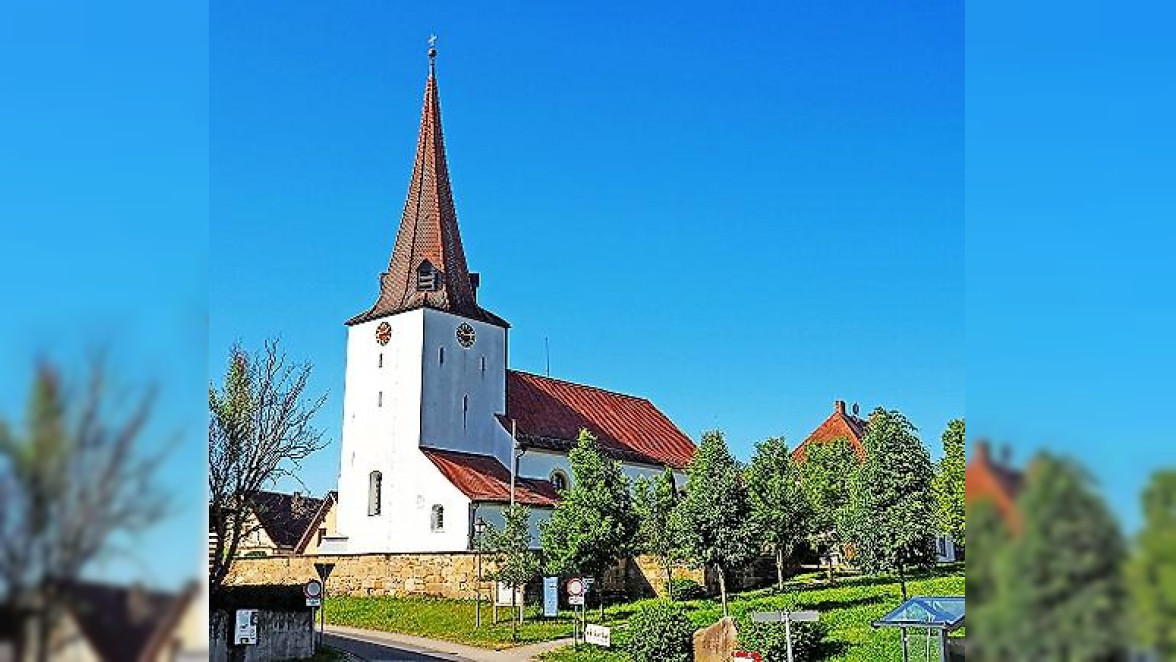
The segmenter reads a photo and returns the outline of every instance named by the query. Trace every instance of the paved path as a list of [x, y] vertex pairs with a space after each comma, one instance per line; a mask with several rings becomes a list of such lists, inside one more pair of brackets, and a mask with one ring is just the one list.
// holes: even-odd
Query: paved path
[[570, 638], [517, 647], [499, 651], [415, 636], [340, 626], [326, 626], [326, 643], [368, 661], [423, 662], [441, 660], [453, 662], [528, 662], [536, 655], [572, 643]]

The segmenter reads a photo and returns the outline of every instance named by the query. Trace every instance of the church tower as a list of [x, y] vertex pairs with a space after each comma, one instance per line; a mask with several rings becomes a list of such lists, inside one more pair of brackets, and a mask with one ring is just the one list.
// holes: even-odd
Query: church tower
[[[437, 528], [420, 530], [430, 504], [439, 499], [427, 477], [438, 474], [420, 448], [433, 448], [495, 457], [506, 467], [511, 459], [510, 442], [496, 416], [506, 413], [507, 322], [478, 305], [479, 275], [468, 270], [457, 221], [445, 153], [435, 66], [436, 49], [430, 49], [429, 75], [426, 83], [415, 160], [407, 195], [387, 270], [380, 274], [378, 295], [371, 308], [345, 322], [348, 329], [339, 487], [338, 526], [350, 553], [404, 551], [438, 548]], [[450, 549], [466, 549], [466, 532], [454, 526]]]

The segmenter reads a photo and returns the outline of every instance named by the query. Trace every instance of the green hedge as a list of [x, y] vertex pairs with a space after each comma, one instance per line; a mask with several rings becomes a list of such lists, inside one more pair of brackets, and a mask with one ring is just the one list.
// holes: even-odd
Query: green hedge
[[692, 658], [693, 634], [696, 628], [681, 605], [664, 600], [644, 602], [634, 612], [628, 623], [628, 641], [625, 648], [634, 662], [690, 662]]

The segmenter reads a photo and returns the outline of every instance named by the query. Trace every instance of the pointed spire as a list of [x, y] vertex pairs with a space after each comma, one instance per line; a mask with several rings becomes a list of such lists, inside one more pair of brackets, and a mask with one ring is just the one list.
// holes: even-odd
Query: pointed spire
[[478, 306], [476, 299], [477, 275], [469, 272], [460, 236], [449, 178], [442, 131], [440, 105], [435, 73], [435, 37], [431, 37], [429, 52], [430, 67], [426, 84], [415, 160], [402, 217], [387, 271], [381, 274], [380, 294], [372, 309], [348, 321], [348, 325], [424, 306], [504, 326], [506, 322]]

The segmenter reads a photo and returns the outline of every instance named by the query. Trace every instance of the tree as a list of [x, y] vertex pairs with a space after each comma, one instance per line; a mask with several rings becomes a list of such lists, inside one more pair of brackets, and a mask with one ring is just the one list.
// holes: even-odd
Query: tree
[[231, 348], [228, 367], [222, 387], [209, 387], [209, 525], [215, 539], [209, 574], [210, 595], [218, 592], [228, 574], [242, 540], [250, 534], [258, 491], [285, 476], [293, 477], [301, 460], [325, 446], [321, 431], [313, 425], [313, 418], [325, 401], [325, 395], [317, 398], [307, 397], [306, 390], [311, 372], [311, 364], [290, 364], [276, 340], [268, 340], [259, 354], [251, 355], [237, 345]]
[[1144, 525], [1138, 536], [1135, 555], [1129, 566], [1129, 577], [1132, 594], [1134, 634], [1138, 643], [1154, 652], [1161, 659], [1176, 659], [1176, 470], [1170, 469], [1153, 474], [1143, 496]]
[[850, 500], [853, 477], [860, 467], [859, 457], [846, 439], [840, 438], [826, 443], [812, 443], [805, 446], [805, 457], [799, 468], [802, 489], [809, 504], [809, 534], [811, 542], [821, 555], [829, 559], [828, 578], [833, 581], [832, 552], [840, 547], [844, 537], [838, 528]]
[[530, 509], [522, 505], [511, 505], [503, 509], [504, 524], [501, 531], [489, 525], [475, 542], [483, 552], [489, 554], [496, 569], [486, 574], [491, 580], [508, 585], [511, 589], [512, 609], [517, 607], [519, 611], [512, 619], [512, 640], [517, 640], [517, 626], [521, 613], [522, 605], [515, 604], [518, 587], [523, 587], [539, 574], [539, 560], [532, 550], [528, 524], [530, 517]]
[[633, 502], [638, 523], [637, 542], [637, 551], [658, 558], [666, 574], [666, 590], [672, 601], [673, 568], [682, 558], [680, 529], [676, 512], [679, 497], [672, 470], [667, 467], [664, 472], [653, 478], [640, 478], [635, 482]]
[[972, 540], [965, 582], [965, 592], [968, 604], [968, 627], [975, 636], [971, 640], [976, 650], [969, 649], [969, 654], [980, 660], [1000, 659], [1003, 611], [997, 581], [997, 568], [1005, 557], [1010, 538], [1010, 531], [992, 499], [984, 498], [967, 505], [967, 519], [971, 522]]
[[1117, 524], [1084, 470], [1070, 460], [1042, 453], [1031, 463], [1024, 489], [1018, 498], [1021, 526], [997, 567], [997, 582], [1002, 619], [1001, 642], [1019, 660], [1111, 660], [1121, 652], [1125, 593], [1121, 572], [1126, 550]]
[[27, 635], [27, 623], [32, 622], [33, 636], [18, 641], [17, 660], [34, 653], [36, 659], [47, 660], [56, 655], [50, 648], [50, 635], [68, 605], [70, 588], [99, 556], [110, 551], [116, 536], [139, 533], [159, 521], [167, 512], [167, 501], [157, 481], [157, 471], [165, 453], [144, 450], [144, 432], [153, 409], [154, 392], [115, 391], [102, 356], [91, 361], [81, 383], [68, 384], [52, 364], [39, 365], [33, 384], [23, 433], [19, 433], [0, 419], [0, 604], [8, 603], [22, 621], [15, 630]]
[[718, 577], [724, 615], [728, 615], [726, 579], [728, 571], [748, 561], [754, 554], [749, 523], [750, 507], [739, 464], [730, 454], [721, 431], [715, 430], [704, 433], [702, 442], [687, 470], [686, 495], [679, 506], [685, 551], [692, 562], [703, 567], [710, 566], [714, 568]]
[[942, 436], [942, 440], [944, 455], [938, 464], [934, 481], [934, 489], [937, 505], [937, 515], [941, 531], [951, 535], [954, 543], [961, 546], [965, 545], [965, 426], [964, 419], [955, 419], [950, 421]]
[[856, 564], [868, 572], [897, 571], [904, 601], [907, 597], [905, 572], [909, 567], [930, 565], [934, 560], [934, 537], [936, 532], [932, 486], [933, 471], [928, 452], [916, 435], [916, 429], [900, 412], [878, 408], [871, 414], [864, 441], [866, 459], [854, 476], [849, 507], [844, 512], [842, 526], [854, 547]]
[[809, 534], [810, 506], [800, 484], [799, 470], [794, 461], [784, 438], [776, 437], [759, 442], [745, 474], [751, 512], [751, 522], [757, 538], [773, 550], [776, 562], [778, 590], [783, 590], [784, 566], [796, 547]]
[[[576, 446], [569, 452], [569, 462], [573, 473], [571, 485], [564, 491], [549, 520], [541, 526], [541, 541], [547, 568], [551, 574], [585, 574], [600, 578], [606, 570], [631, 551], [637, 528], [628, 482], [619, 463], [603, 454], [595, 437], [585, 429], [581, 429]], [[600, 611], [603, 619], [603, 600]]]

